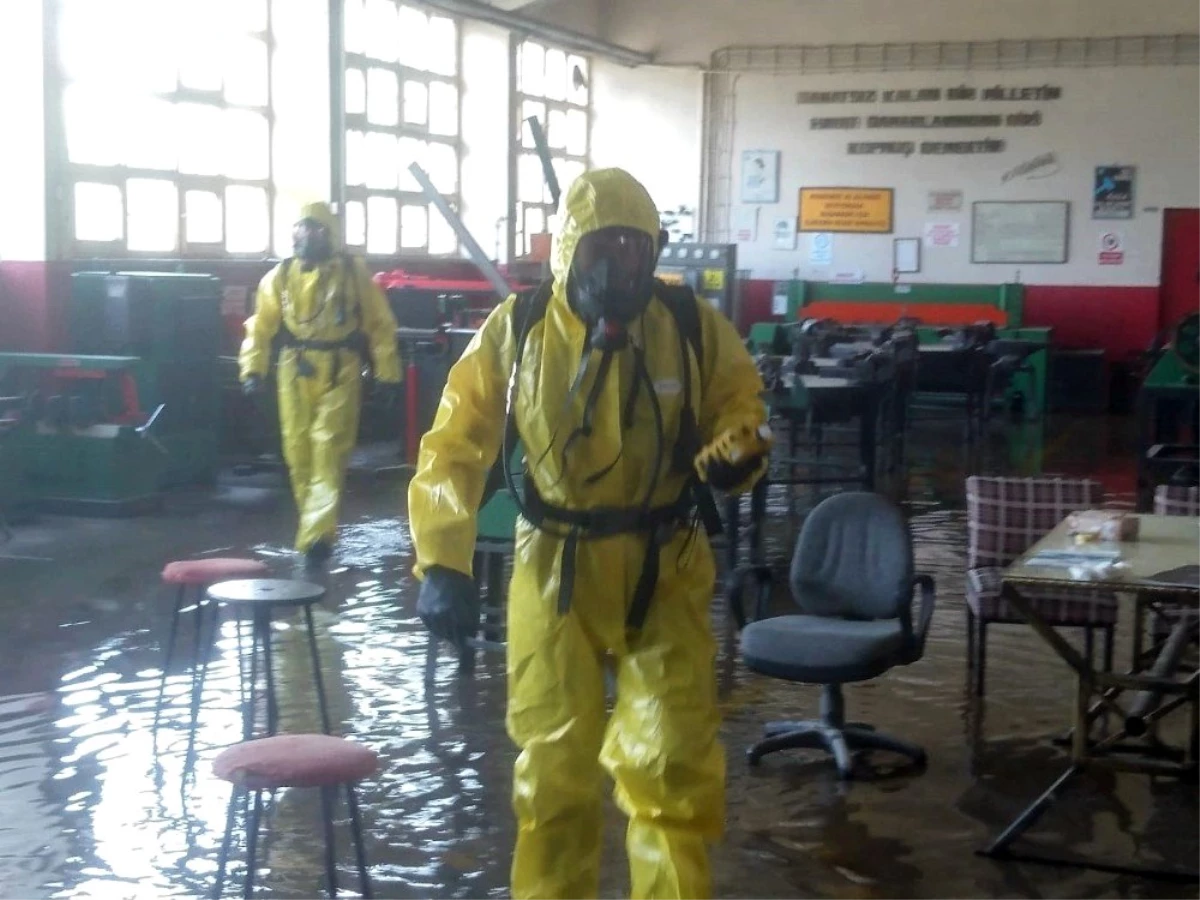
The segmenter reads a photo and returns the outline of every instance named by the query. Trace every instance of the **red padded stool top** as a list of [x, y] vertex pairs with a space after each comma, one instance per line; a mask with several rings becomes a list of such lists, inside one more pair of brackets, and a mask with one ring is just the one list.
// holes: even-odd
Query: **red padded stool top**
[[208, 558], [202, 559], [169, 562], [162, 571], [162, 579], [165, 583], [180, 585], [206, 585], [227, 579], [256, 577], [269, 573], [269, 566], [260, 560], [232, 558]]
[[378, 754], [370, 749], [339, 737], [321, 734], [287, 734], [244, 742], [231, 746], [218, 755], [213, 763], [213, 773], [221, 779], [252, 790], [270, 789], [284, 787], [320, 787], [354, 783], [376, 772], [379, 764]]

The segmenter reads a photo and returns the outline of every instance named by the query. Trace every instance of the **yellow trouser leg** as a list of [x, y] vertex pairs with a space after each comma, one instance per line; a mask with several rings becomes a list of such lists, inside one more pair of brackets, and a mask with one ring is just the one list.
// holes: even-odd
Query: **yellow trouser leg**
[[[361, 379], [357, 355], [346, 351], [309, 354], [320, 357], [316, 375], [311, 380], [313, 406], [310, 431], [306, 437], [310, 448], [311, 462], [308, 485], [300, 512], [295, 548], [303, 552], [321, 539], [332, 540], [335, 536], [346, 468], [357, 437], [360, 407]], [[335, 382], [330, 375], [330, 368], [336, 365], [340, 355], [341, 363]]]
[[601, 651], [593, 645], [582, 619], [574, 609], [561, 617], [555, 607], [556, 582], [550, 562], [555, 553], [554, 541], [541, 541], [542, 546], [529, 552], [530, 536], [519, 529], [516, 552], [517, 565], [510, 594], [508, 664], [509, 686], [508, 731], [521, 750], [515, 767], [513, 795], [518, 831], [512, 869], [513, 898], [584, 898], [597, 896], [602, 823], [603, 775], [598, 759], [606, 715]]
[[282, 449], [297, 510], [302, 510], [305, 504], [312, 471], [312, 448], [309, 439], [314, 411], [311, 379], [297, 377], [294, 351], [285, 350], [281, 356], [277, 372], [278, 396]]
[[[629, 817], [627, 840], [633, 898], [707, 898], [712, 892], [707, 845], [721, 836], [724, 814], [724, 752], [718, 738], [719, 719], [715, 671], [715, 646], [708, 614], [713, 587], [712, 554], [705, 545], [697, 549], [684, 571], [665, 563], [644, 627], [628, 637], [628, 650], [618, 662], [618, 701], [606, 734], [601, 760], [616, 782], [616, 800]], [[663, 560], [673, 559], [674, 548], [666, 549]]]

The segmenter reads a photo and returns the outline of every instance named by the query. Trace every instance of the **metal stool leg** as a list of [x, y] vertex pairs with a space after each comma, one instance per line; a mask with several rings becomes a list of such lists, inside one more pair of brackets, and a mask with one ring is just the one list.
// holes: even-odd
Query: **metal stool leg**
[[255, 613], [251, 619], [251, 640], [249, 670], [249, 680], [245, 706], [243, 712], [243, 732], [247, 740], [254, 736], [256, 728], [257, 711], [256, 707], [258, 688], [258, 652], [259, 634], [257, 616]]
[[311, 604], [306, 604], [304, 609], [313, 674], [323, 732], [327, 734], [331, 734], [331, 726], [321, 668], [312, 613]]
[[226, 826], [219, 853], [217, 874], [212, 896], [213, 900], [219, 900], [223, 891], [230, 846], [232, 841], [232, 834], [236, 819], [236, 810], [238, 795], [244, 793], [234, 786], [231, 790], [228, 806]]
[[320, 788], [325, 845], [325, 861], [327, 888], [330, 897], [337, 897], [336, 854], [336, 848], [333, 827], [333, 798], [334, 789], [329, 787]]
[[[220, 604], [203, 604], [202, 596], [198, 598], [195, 618], [197, 635], [201, 648], [193, 670], [193, 687], [190, 730], [185, 760], [184, 777], [193, 770], [195, 759], [195, 746], [199, 723], [200, 711], [209, 662], [219, 629], [220, 617]], [[199, 638], [204, 629], [205, 610], [208, 605], [212, 607], [212, 621], [206, 641]]]
[[273, 667], [271, 624], [272, 618], [270, 608], [256, 614], [263, 653], [263, 662], [265, 673], [267, 695], [266, 699], [267, 709], [267, 732], [268, 736], [277, 734], [278, 724], [278, 705]]
[[166, 646], [153, 724], [155, 748], [157, 750], [157, 731], [164, 702], [167, 679], [171, 664], [173, 660], [181, 611], [187, 587], [181, 585], [175, 593], [172, 615]]
[[247, 852], [246, 871], [243, 894], [243, 898], [251, 898], [253, 894], [254, 877], [256, 873], [257, 863], [257, 842], [262, 806], [262, 794], [261, 790], [254, 790], [253, 808], [247, 822]]
[[348, 810], [350, 814], [352, 835], [362, 897], [368, 900], [373, 897], [366, 858], [360, 811], [353, 785], [348, 783], [345, 787]]

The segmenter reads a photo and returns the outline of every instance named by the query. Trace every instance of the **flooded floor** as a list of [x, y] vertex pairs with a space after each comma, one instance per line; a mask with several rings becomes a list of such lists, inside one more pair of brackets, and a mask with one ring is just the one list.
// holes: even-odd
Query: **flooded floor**
[[[1131, 500], [1133, 468], [1125, 430], [1105, 420], [1054, 423], [994, 442], [983, 459], [966, 459], [955, 431], [923, 424], [911, 449], [911, 471], [902, 491], [916, 537], [918, 568], [937, 578], [937, 608], [924, 660], [847, 690], [847, 715], [926, 747], [930, 761], [924, 773], [890, 772], [887, 757], [868, 758], [857, 781], [840, 784], [828, 757], [811, 750], [773, 755], [752, 771], [742, 755], [765, 721], [816, 715], [818, 691], [752, 675], [738, 665], [727, 641], [721, 661], [729, 808], [727, 835], [714, 852], [715, 890], [721, 897], [1196, 897], [1196, 886], [979, 858], [975, 852], [1066, 767], [1064, 751], [1051, 743], [1069, 721], [1072, 681], [1062, 663], [1024, 626], [995, 627], [989, 637], [989, 686], [982, 710], [965, 692], [963, 475], [967, 469], [1100, 476], [1118, 503]], [[235, 636], [228, 624], [217, 642], [204, 698], [195, 778], [183, 782], [191, 661], [186, 651], [169, 673], [167, 705], [155, 745], [152, 723], [171, 604], [157, 577], [167, 560], [207, 555], [257, 554], [285, 577], [297, 572], [286, 547], [294, 520], [280, 476], [270, 473], [223, 479], [216, 493], [176, 495], [162, 515], [119, 521], [49, 518], [17, 526], [0, 557], [0, 897], [140, 898], [206, 895], [212, 887], [229, 789], [210, 775], [208, 759], [240, 729]], [[359, 788], [375, 892], [380, 897], [505, 897], [515, 827], [508, 804], [514, 751], [504, 733], [504, 660], [483, 655], [473, 675], [462, 677], [446, 652], [431, 684], [425, 681], [427, 635], [414, 615], [415, 591], [400, 479], [391, 471], [353, 478], [337, 559], [316, 628], [336, 728], [379, 751], [384, 768]], [[1196, 788], [1169, 779], [1105, 774], [1083, 778], [1027, 838], [1030, 845], [1121, 862], [1195, 866], [1198, 845]], [[285, 791], [268, 804], [260, 895], [285, 898], [318, 896], [323, 872], [317, 797], [310, 791]], [[300, 621], [284, 619], [275, 631], [284, 730], [316, 730], [319, 724]], [[602, 893], [616, 897], [627, 892], [619, 816], [611, 808]], [[342, 885], [357, 886], [346, 832], [339, 833]], [[789, 528], [780, 518], [767, 543], [774, 556], [786, 554]], [[238, 893], [241, 855], [237, 850], [230, 893]], [[781, 516], [786, 498], [776, 489], [771, 509]], [[727, 629], [724, 611], [714, 603], [715, 627]], [[1127, 659], [1128, 634], [1117, 647]]]

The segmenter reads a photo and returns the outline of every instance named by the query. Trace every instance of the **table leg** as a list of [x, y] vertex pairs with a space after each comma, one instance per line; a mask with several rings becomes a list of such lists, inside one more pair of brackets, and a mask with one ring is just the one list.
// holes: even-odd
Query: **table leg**
[[998, 837], [978, 854], [994, 858], [1008, 855], [1008, 847], [1039, 819], [1073, 778], [1082, 771], [1078, 766], [1072, 765], [1042, 794], [1037, 798], [1010, 823]]
[[750, 555], [750, 562], [754, 565], [763, 565], [763, 545], [769, 487], [769, 480], [765, 475], [754, 487], [751, 494]]
[[249, 671], [248, 690], [246, 694], [246, 704], [243, 710], [243, 730], [247, 740], [255, 736], [256, 716], [256, 708], [258, 688], [258, 661], [259, 633], [257, 613], [252, 613], [251, 622], [251, 637]]
[[316, 638], [311, 605], [306, 603], [304, 609], [313, 674], [323, 732], [331, 735], [331, 725]]
[[278, 707], [273, 662], [271, 623], [271, 609], [260, 611], [256, 610], [256, 616], [260, 633], [260, 640], [263, 650], [263, 663], [266, 681], [267, 727], [268, 737], [277, 734], [278, 724]]

